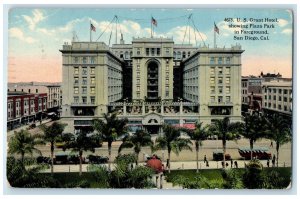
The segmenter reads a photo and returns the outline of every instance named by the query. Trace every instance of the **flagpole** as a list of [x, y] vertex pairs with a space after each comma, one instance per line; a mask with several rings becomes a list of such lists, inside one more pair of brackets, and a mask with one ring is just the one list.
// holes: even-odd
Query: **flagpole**
[[153, 20], [152, 22], [153, 17], [151, 17], [151, 38], [153, 38]]
[[92, 42], [92, 35], [91, 24], [91, 20], [90, 23], [90, 28], [89, 26], [90, 32], [90, 42]]
[[214, 48], [216, 48], [216, 32], [214, 28]]

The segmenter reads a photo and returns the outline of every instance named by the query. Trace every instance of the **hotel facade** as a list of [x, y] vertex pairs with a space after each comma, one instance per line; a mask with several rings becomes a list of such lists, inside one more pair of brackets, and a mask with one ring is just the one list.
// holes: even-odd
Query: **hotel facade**
[[208, 124], [228, 116], [232, 122], [241, 121], [241, 55], [243, 51], [240, 45], [232, 46], [228, 48], [211, 48], [204, 46], [197, 48], [190, 45], [183, 45], [175, 44], [172, 38], [133, 38], [131, 43], [127, 44], [121, 39], [119, 44], [115, 44], [110, 47], [102, 42], [79, 42], [65, 43], [61, 51], [63, 59], [62, 106], [62, 122], [68, 124], [64, 132], [74, 132], [84, 130], [93, 131], [92, 124], [93, 119], [102, 117], [103, 113], [115, 113], [120, 117], [125, 117], [129, 120], [128, 124], [130, 131], [134, 132], [138, 129], [143, 129], [153, 134], [162, 133], [160, 127], [165, 123], [190, 128], [194, 127], [195, 122], [201, 122]]

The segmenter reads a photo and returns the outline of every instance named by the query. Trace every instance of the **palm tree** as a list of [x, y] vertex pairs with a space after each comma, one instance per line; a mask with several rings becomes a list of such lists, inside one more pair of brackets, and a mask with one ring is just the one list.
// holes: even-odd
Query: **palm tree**
[[142, 130], [138, 130], [132, 136], [128, 136], [128, 135], [124, 137], [123, 142], [120, 146], [118, 152], [119, 153], [125, 148], [130, 148], [134, 147], [134, 151], [136, 154], [136, 165], [138, 165], [138, 160], [139, 154], [141, 150], [141, 147], [149, 146], [152, 147], [153, 145], [150, 134], [147, 133]]
[[31, 136], [27, 130], [22, 130], [18, 132], [14, 131], [14, 136], [10, 138], [8, 145], [9, 148], [8, 153], [13, 154], [20, 154], [21, 156], [21, 162], [24, 163], [24, 157], [26, 153], [33, 154], [33, 152], [37, 152], [37, 153], [41, 154], [41, 151], [36, 148], [35, 149], [35, 145], [43, 143], [40, 141], [42, 140], [38, 140], [36, 136]]
[[192, 140], [195, 142], [196, 155], [197, 167], [197, 174], [199, 171], [199, 150], [203, 140], [207, 139], [208, 135], [209, 137], [208, 126], [202, 126], [203, 123], [202, 122], [200, 123], [196, 123], [196, 127], [195, 129], [191, 131], [187, 131], [187, 133], [191, 139]]
[[95, 152], [95, 148], [99, 146], [100, 140], [99, 136], [95, 134], [87, 134], [89, 133], [81, 129], [81, 131], [75, 134], [71, 134], [71, 133], [65, 135], [64, 138], [68, 138], [64, 140], [66, 143], [65, 147], [64, 145], [64, 150], [67, 148], [71, 148], [72, 150], [72, 152], [78, 152], [79, 156], [79, 175], [82, 175], [82, 165], [83, 157], [82, 159], [83, 151], [90, 151], [94, 153]]
[[253, 158], [253, 147], [255, 142], [259, 139], [264, 137], [266, 135], [264, 134], [265, 128], [265, 121], [263, 117], [262, 116], [254, 115], [249, 115], [247, 114], [244, 118], [244, 124], [242, 124], [242, 126], [241, 135], [248, 139], [249, 139], [250, 144], [251, 156], [251, 161]]
[[171, 151], [173, 151], [177, 156], [181, 150], [186, 149], [191, 150], [192, 152], [191, 144], [192, 146], [192, 142], [188, 139], [180, 138], [180, 132], [185, 130], [181, 128], [177, 128], [170, 125], [163, 125], [163, 129], [164, 135], [157, 138], [155, 142], [156, 142], [156, 145], [154, 146], [154, 150], [159, 150], [163, 149], [163, 150], [167, 149], [168, 153], [168, 171], [170, 174], [170, 161]]
[[267, 136], [268, 138], [273, 140], [276, 144], [276, 155], [277, 153], [276, 160], [276, 166], [278, 167], [279, 154], [279, 150], [280, 146], [292, 140], [292, 133], [290, 125], [288, 121], [282, 118], [282, 117], [275, 114], [273, 114], [273, 115], [267, 118], [266, 117], [267, 129]]
[[55, 143], [62, 140], [62, 134], [66, 125], [67, 124], [62, 124], [58, 122], [55, 122], [51, 124], [53, 125], [47, 126], [44, 124], [38, 127], [44, 132], [43, 136], [42, 136], [45, 141], [50, 142], [51, 160], [51, 172], [53, 175], [53, 165], [54, 147]]
[[231, 140], [237, 137], [240, 125], [240, 123], [238, 122], [234, 123], [230, 123], [229, 117], [226, 117], [220, 120], [216, 120], [215, 123], [212, 124], [211, 127], [210, 131], [218, 135], [218, 137], [222, 139], [223, 155], [223, 168], [225, 168], [225, 162], [226, 146], [226, 142], [227, 140]]
[[[118, 119], [116, 115], [117, 114], [111, 114], [110, 116], [107, 114], [103, 114], [104, 120], [95, 119], [94, 121], [94, 125], [93, 126], [96, 131], [98, 131], [103, 141], [109, 142], [108, 143], [108, 152], [110, 162], [111, 160], [111, 151], [112, 143], [119, 137], [127, 133], [127, 129], [126, 126], [128, 122], [127, 118], [123, 119]], [[109, 164], [109, 169], [111, 168], [111, 164]]]

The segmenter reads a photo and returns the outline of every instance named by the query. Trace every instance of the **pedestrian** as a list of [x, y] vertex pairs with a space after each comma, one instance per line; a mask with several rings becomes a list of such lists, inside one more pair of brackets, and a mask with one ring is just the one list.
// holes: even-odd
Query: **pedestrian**
[[275, 162], [276, 158], [274, 153], [272, 161], [272, 167], [275, 167]]
[[230, 162], [231, 164], [231, 169], [233, 166], [233, 162], [232, 158]]
[[269, 167], [269, 163], [270, 163], [268, 158], [267, 163], [267, 167]]
[[224, 168], [224, 162], [222, 160], [221, 165], [222, 163], [222, 168]]
[[226, 161], [226, 169], [229, 165]]
[[270, 146], [271, 147], [273, 148], [273, 141], [271, 141]]
[[209, 167], [209, 164], [207, 160], [206, 161], [206, 167]]
[[238, 164], [237, 161], [234, 161], [235, 168], [238, 168]]
[[207, 159], [205, 154], [204, 157], [204, 163], [207, 162]]

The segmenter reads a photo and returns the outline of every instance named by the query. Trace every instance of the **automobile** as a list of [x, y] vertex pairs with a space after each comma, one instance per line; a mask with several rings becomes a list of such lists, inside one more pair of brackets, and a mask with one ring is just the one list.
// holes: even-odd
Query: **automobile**
[[[223, 151], [219, 150], [215, 150], [213, 153], [213, 160], [218, 161], [224, 160], [223, 159]], [[225, 154], [225, 160], [231, 160], [231, 155], [229, 154]]]
[[[252, 157], [257, 158], [255, 159], [265, 160], [270, 159], [272, 158], [272, 154], [269, 152], [267, 151], [269, 150], [268, 147], [253, 147], [252, 152]], [[240, 147], [238, 150], [238, 151], [242, 158], [247, 159], [251, 159], [251, 151], [250, 147]]]
[[39, 164], [43, 163], [47, 164], [51, 164], [51, 158], [49, 157], [42, 156], [38, 156], [36, 159], [37, 163], [41, 163]]
[[94, 164], [100, 164], [107, 163], [109, 159], [107, 156], [102, 156], [92, 155], [88, 155], [87, 158], [89, 163]]
[[29, 124], [29, 129], [31, 129], [36, 128], [36, 124], [34, 123], [30, 125]]
[[[54, 164], [79, 164], [79, 157], [78, 155], [68, 151], [65, 152], [61, 151], [63, 152], [59, 152], [55, 154], [54, 160]], [[86, 162], [85, 161], [84, 158], [82, 163]]]

